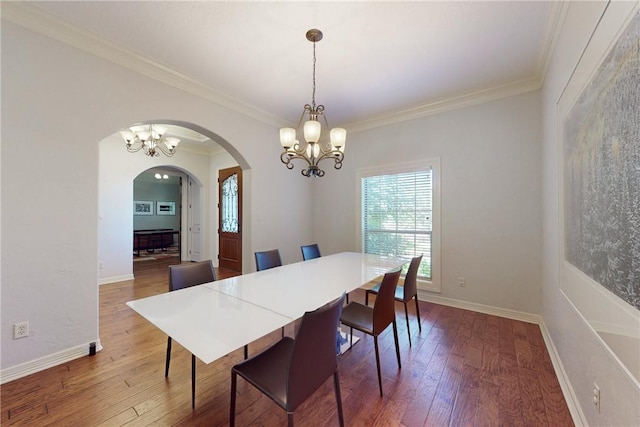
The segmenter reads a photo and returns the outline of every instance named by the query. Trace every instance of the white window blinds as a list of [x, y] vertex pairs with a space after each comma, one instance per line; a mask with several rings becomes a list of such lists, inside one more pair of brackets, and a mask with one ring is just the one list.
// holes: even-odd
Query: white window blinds
[[399, 173], [363, 176], [361, 181], [362, 189], [362, 248], [365, 253], [389, 256], [412, 257], [423, 254], [423, 258], [418, 274], [420, 278], [431, 280], [432, 272], [433, 174], [431, 167], [425, 167], [425, 169]]

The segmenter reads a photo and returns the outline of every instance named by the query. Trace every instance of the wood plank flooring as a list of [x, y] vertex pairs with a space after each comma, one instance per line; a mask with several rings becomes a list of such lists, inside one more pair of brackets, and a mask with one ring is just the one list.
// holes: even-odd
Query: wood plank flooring
[[[403, 369], [397, 369], [391, 327], [380, 338], [384, 398], [379, 398], [373, 340], [367, 336], [339, 359], [341, 389], [346, 424], [352, 426], [573, 426], [572, 421], [538, 326], [493, 316], [420, 301], [422, 332], [418, 331], [415, 309], [409, 306], [413, 347], [409, 346], [402, 304], [396, 304]], [[176, 261], [167, 259], [135, 263], [135, 280], [100, 286], [100, 338], [104, 349], [92, 357], [85, 357], [0, 386], [1, 425], [66, 426], [223, 426], [228, 423], [231, 366], [243, 359], [240, 349], [209, 365], [197, 362], [196, 410], [191, 409], [190, 354], [174, 341], [169, 378], [164, 377], [166, 336], [126, 306], [125, 301], [167, 292], [167, 265]], [[237, 425], [281, 426], [286, 424], [285, 412], [240, 379], [238, 383]], [[331, 378], [295, 414], [296, 426], [336, 426], [338, 422]], [[251, 355], [281, 338], [279, 330], [248, 346]], [[364, 302], [364, 292], [351, 293], [351, 300]], [[219, 279], [228, 276], [228, 272], [218, 272]], [[293, 324], [285, 330], [293, 335]]]

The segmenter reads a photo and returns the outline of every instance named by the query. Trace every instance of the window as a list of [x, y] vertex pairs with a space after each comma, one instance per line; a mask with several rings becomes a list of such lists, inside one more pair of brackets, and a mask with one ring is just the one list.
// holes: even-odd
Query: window
[[361, 250], [365, 253], [369, 253], [390, 256], [412, 257], [423, 254], [423, 258], [418, 274], [421, 288], [440, 292], [439, 269], [439, 186], [439, 160], [433, 160], [405, 165], [359, 171], [361, 208], [360, 229]]

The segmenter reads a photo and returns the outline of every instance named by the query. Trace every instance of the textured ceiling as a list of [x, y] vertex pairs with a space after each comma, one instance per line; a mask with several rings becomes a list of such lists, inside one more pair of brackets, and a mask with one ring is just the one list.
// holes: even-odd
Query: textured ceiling
[[317, 104], [325, 104], [327, 117], [331, 125], [357, 124], [417, 110], [424, 106], [507, 87], [539, 83], [544, 71], [545, 61], [558, 8], [551, 2], [538, 1], [348, 2], [327, 2], [153, 1], [54, 1], [29, 3], [71, 25], [85, 30], [148, 61], [176, 72], [224, 96], [283, 122], [296, 122], [304, 104], [311, 102], [313, 44], [305, 39], [307, 29], [320, 28], [325, 38], [317, 44]]

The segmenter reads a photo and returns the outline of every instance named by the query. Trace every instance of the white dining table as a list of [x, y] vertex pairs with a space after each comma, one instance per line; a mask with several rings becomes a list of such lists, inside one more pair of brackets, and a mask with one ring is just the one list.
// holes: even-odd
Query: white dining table
[[127, 302], [128, 306], [157, 327], [205, 363], [210, 363], [298, 319], [307, 311], [312, 311], [340, 296], [344, 292], [350, 292], [407, 263], [408, 259], [350, 252], [344, 252], [243, 275], [229, 278], [137, 300]]

